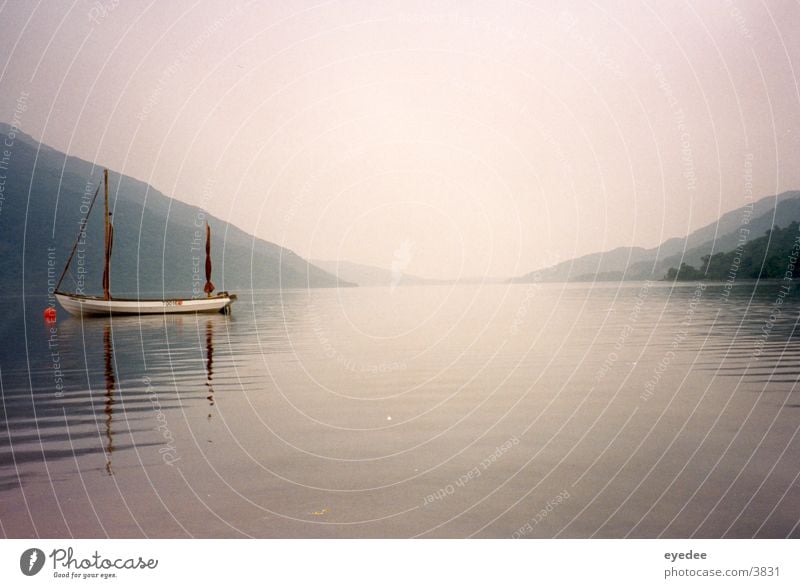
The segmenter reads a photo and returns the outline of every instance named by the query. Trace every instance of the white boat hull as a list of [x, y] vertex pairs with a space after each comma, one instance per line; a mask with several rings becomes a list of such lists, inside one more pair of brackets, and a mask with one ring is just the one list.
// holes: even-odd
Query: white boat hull
[[102, 298], [70, 294], [56, 293], [55, 296], [62, 307], [70, 313], [77, 316], [86, 315], [101, 315], [118, 314], [133, 315], [191, 313], [225, 312], [236, 299], [236, 296], [225, 293], [208, 298], [186, 299], [168, 299], [164, 300], [156, 299], [116, 299], [106, 300]]

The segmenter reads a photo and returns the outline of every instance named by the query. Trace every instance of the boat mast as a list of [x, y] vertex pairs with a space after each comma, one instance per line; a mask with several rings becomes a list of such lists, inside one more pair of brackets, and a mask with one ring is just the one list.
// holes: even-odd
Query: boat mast
[[108, 179], [108, 170], [104, 169], [104, 189], [105, 193], [104, 198], [104, 244], [104, 261], [103, 284], [103, 294], [104, 300], [111, 300], [110, 289], [110, 269], [111, 237], [111, 231], [109, 219], [109, 202]]
[[206, 251], [205, 269], [206, 283], [204, 287], [204, 291], [207, 295], [210, 298], [215, 287], [211, 280], [212, 271], [211, 252], [211, 231], [208, 222], [206, 222], [206, 240], [205, 253]]

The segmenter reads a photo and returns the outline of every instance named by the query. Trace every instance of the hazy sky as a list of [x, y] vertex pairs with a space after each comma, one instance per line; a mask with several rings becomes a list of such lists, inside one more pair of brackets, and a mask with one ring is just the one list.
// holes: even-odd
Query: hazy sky
[[428, 276], [515, 275], [577, 255], [624, 245], [654, 246], [668, 237], [683, 235], [746, 203], [751, 179], [754, 198], [800, 187], [800, 5], [796, 2], [544, 2], [484, 1], [170, 2], [80, 1], [0, 2], [0, 120], [11, 122], [18, 97], [26, 92], [28, 108], [21, 117], [23, 131], [61, 150], [128, 174], [309, 258], [342, 259], [388, 267], [401, 255], [407, 272]]

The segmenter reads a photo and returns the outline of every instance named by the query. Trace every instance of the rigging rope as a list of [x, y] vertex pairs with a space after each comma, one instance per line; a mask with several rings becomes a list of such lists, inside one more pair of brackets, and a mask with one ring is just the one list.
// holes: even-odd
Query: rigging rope
[[80, 240], [81, 235], [85, 232], [91, 212], [97, 198], [99, 192], [100, 186], [98, 183], [98, 186], [93, 197], [93, 199], [86, 216], [82, 218], [80, 228], [76, 239], [63, 271], [56, 286], [55, 291], [59, 292], [61, 284], [68, 270]]

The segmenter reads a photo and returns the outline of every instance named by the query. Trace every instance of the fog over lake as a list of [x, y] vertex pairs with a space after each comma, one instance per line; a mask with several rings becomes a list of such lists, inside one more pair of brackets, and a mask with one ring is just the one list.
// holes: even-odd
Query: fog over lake
[[[0, 355], [4, 404], [0, 519], [8, 536], [217, 537], [797, 537], [799, 456], [797, 375], [800, 352], [794, 333], [800, 302], [794, 292], [783, 301], [777, 321], [770, 321], [780, 284], [740, 285], [724, 297], [721, 285], [634, 283], [623, 286], [572, 284], [335, 289], [245, 292], [232, 315], [64, 320], [57, 324], [57, 340], [64, 395], [57, 394], [47, 328], [30, 312], [27, 356], [8, 363], [20, 351], [5, 347]], [[21, 316], [5, 336], [23, 340]]]

